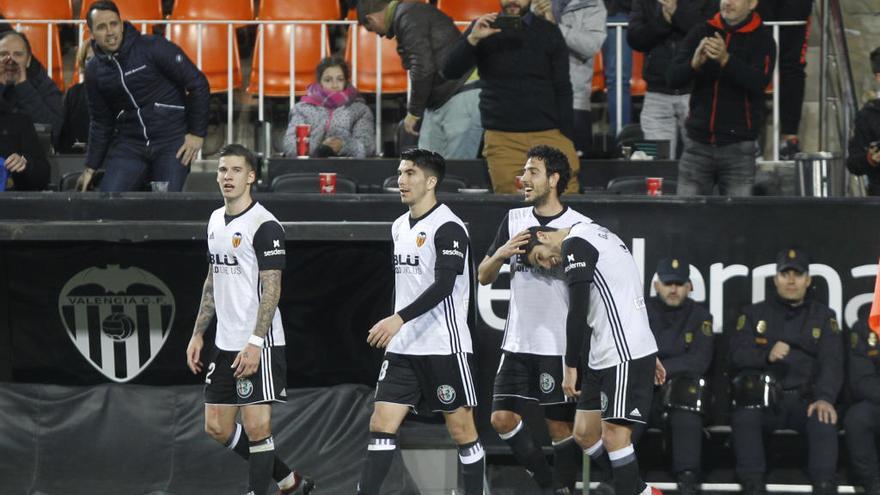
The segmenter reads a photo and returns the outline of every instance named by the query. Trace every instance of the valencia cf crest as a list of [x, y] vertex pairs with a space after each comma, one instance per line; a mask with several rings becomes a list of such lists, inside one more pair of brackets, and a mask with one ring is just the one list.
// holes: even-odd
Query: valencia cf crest
[[420, 232], [417, 236], [416, 241], [417, 247], [421, 247], [424, 245], [426, 238], [427, 237], [425, 232]]
[[128, 382], [140, 374], [152, 361], [162, 348], [169, 334], [175, 313], [174, 297], [166, 284], [153, 274], [137, 267], [121, 268], [116, 264], [103, 267], [91, 267], [81, 271], [70, 278], [60, 291], [58, 305], [60, 318], [74, 345], [92, 366], [109, 379], [119, 383]]
[[242, 237], [241, 233], [237, 232], [233, 235], [232, 240], [233, 249], [239, 247], [240, 243], [241, 243]]

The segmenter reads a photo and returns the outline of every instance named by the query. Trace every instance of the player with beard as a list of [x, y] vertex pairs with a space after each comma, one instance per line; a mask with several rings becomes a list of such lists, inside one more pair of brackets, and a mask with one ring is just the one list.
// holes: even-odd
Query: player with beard
[[[558, 228], [568, 227], [578, 222], [591, 223], [590, 219], [561, 203], [560, 196], [566, 188], [571, 172], [568, 160], [561, 150], [540, 144], [528, 150], [522, 178], [525, 202], [531, 205], [510, 210], [502, 221], [493, 244], [479, 266], [479, 282], [485, 285], [494, 282], [505, 264], [510, 265], [510, 302], [503, 343], [501, 361], [495, 379], [491, 421], [493, 426], [545, 493], [572, 493], [583, 453], [572, 436], [575, 407], [574, 401], [566, 398], [561, 389], [566, 339], [565, 332], [568, 309], [568, 289], [558, 270], [547, 271], [525, 264], [522, 255], [529, 238], [529, 228], [543, 226]], [[554, 448], [555, 461], [552, 473], [542, 451], [522, 418], [523, 407], [529, 400], [542, 405], [547, 426]]]

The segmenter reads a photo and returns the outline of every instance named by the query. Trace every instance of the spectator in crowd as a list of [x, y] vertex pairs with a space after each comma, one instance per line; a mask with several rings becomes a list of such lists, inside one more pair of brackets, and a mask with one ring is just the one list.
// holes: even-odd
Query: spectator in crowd
[[640, 117], [640, 123], [646, 139], [670, 141], [670, 157], [677, 157], [678, 135], [686, 136], [684, 125], [687, 115], [691, 89], [689, 84], [681, 88], [670, 88], [666, 80], [666, 71], [672, 61], [676, 48], [682, 41], [689, 31], [709, 18], [716, 6], [712, 0], [633, 0], [633, 10], [627, 34], [627, 39], [632, 48], [645, 53], [642, 75], [647, 84], [647, 88]]
[[766, 495], [765, 479], [766, 467], [763, 432], [774, 429], [790, 428], [805, 434], [809, 451], [807, 469], [815, 494], [829, 495], [838, 493], [835, 478], [838, 458], [837, 413], [834, 405], [843, 383], [843, 344], [835, 314], [829, 307], [812, 296], [810, 289], [809, 260], [805, 252], [794, 248], [783, 250], [777, 255], [775, 285], [776, 293], [766, 300], [746, 307], [738, 320], [730, 342], [729, 356], [735, 405], [731, 418], [732, 433], [737, 475], [746, 495]]
[[27, 114], [33, 123], [49, 126], [54, 136], [60, 131], [62, 120], [62, 94], [38, 60], [33, 57], [29, 41], [26, 36], [16, 31], [0, 32], [0, 62], [3, 71], [2, 78], [5, 85], [2, 89], [2, 100], [15, 112]]
[[[630, 82], [632, 71], [632, 50], [628, 42], [627, 27], [622, 28], [620, 49], [621, 53], [621, 60], [617, 60], [617, 27], [609, 26], [607, 30], [607, 38], [602, 50], [605, 78], [607, 90], [607, 99], [610, 129], [612, 136], [617, 136], [626, 125], [630, 123], [631, 111], [631, 95]], [[606, 6], [608, 23], [628, 23], [630, 19], [632, 0], [603, 0]], [[617, 116], [617, 70], [618, 62], [621, 66], [621, 115]]]
[[9, 104], [0, 103], [0, 166], [6, 170], [0, 172], [0, 177], [3, 182], [0, 186], [0, 190], [36, 191], [45, 189], [49, 181], [50, 167], [45, 151], [41, 145], [31, 119], [27, 114], [15, 111]]
[[[651, 328], [658, 346], [658, 359], [666, 371], [667, 380], [662, 387], [656, 388], [653, 398], [651, 415], [647, 426], [660, 428], [671, 433], [672, 466], [681, 495], [694, 495], [698, 493], [701, 456], [704, 403], [699, 402], [704, 384], [700, 382], [708, 373], [713, 353], [713, 342], [712, 315], [704, 308], [689, 297], [693, 289], [689, 276], [689, 263], [681, 258], [666, 258], [659, 261], [656, 270], [658, 280], [652, 283], [657, 295], [647, 300], [647, 311]], [[682, 389], [693, 392], [685, 394], [678, 393]]]
[[[866, 103], [856, 116], [854, 132], [849, 141], [849, 152], [847, 160], [847, 167], [851, 173], [858, 175], [866, 175], [868, 180], [868, 195], [880, 196], [880, 91], [871, 100]], [[875, 80], [880, 87], [880, 46], [870, 53], [871, 66]]]
[[316, 68], [317, 82], [308, 86], [306, 95], [291, 109], [289, 123], [284, 144], [284, 151], [287, 156], [297, 156], [296, 126], [306, 124], [310, 126], [309, 145], [309, 156], [316, 157], [340, 156], [361, 158], [374, 155], [375, 151], [375, 131], [373, 114], [359, 94], [356, 88], [351, 85], [349, 68], [344, 60], [334, 57], [322, 59]]
[[716, 185], [721, 195], [750, 196], [755, 177], [757, 140], [765, 116], [764, 91], [770, 80], [775, 62], [775, 46], [771, 32], [754, 11], [758, 0], [721, 0], [719, 13], [710, 20], [693, 28], [677, 50], [667, 73], [667, 81], [671, 89], [692, 88], [688, 117], [685, 124], [688, 138], [679, 165], [677, 195], [711, 195]]
[[358, 20], [368, 31], [397, 40], [397, 48], [403, 67], [409, 71], [411, 89], [404, 129], [407, 133], [418, 136], [418, 147], [435, 152], [447, 159], [476, 159], [483, 130], [479, 112], [480, 91], [477, 77], [473, 70], [466, 70], [446, 80], [440, 72], [444, 61], [461, 34], [452, 19], [433, 5], [420, 2], [402, 2], [387, 0], [359, 0], [357, 4]]
[[[78, 82], [72, 86], [68, 88], [64, 98], [63, 115], [63, 122], [55, 148], [58, 153], [82, 153], [85, 149], [85, 145], [88, 141], [88, 136], [90, 119], [85, 86], [84, 82]], [[94, 52], [90, 43], [82, 43], [79, 47], [77, 53], [77, 64], [79, 69], [80, 77], [84, 78], [86, 65], [94, 58]]]
[[91, 118], [86, 167], [76, 187], [85, 191], [96, 169], [103, 167], [106, 171], [100, 186], [102, 191], [123, 191], [140, 190], [146, 181], [168, 181], [168, 191], [181, 191], [191, 162], [196, 158], [204, 140], [208, 123], [210, 90], [207, 79], [178, 46], [171, 43], [161, 36], [143, 35], [130, 23], [122, 21], [115, 3], [108, 0], [100, 0], [91, 4], [86, 16], [95, 57], [86, 67], [85, 82]]
[[880, 349], [878, 349], [878, 335], [869, 329], [866, 318], [860, 318], [850, 332], [848, 355], [848, 384], [852, 394], [853, 404], [849, 407], [844, 420], [845, 436], [854, 483], [863, 486], [865, 495], [880, 495], [880, 471], [876, 441], [876, 437], [880, 430]]
[[[806, 75], [805, 71], [809, 24], [791, 26], [780, 26], [779, 31], [779, 56], [780, 82], [778, 90], [780, 95], [781, 140], [779, 158], [785, 160], [792, 160], [800, 150], [798, 134], [805, 92]], [[764, 22], [779, 21], [808, 21], [813, 9], [813, 0], [760, 0], [756, 10]]]
[[601, 49], [606, 36], [605, 18], [606, 14], [604, 3], [600, 0], [535, 0], [533, 7], [534, 13], [559, 26], [569, 50], [570, 79], [573, 92], [573, 139], [575, 148], [581, 157], [588, 152], [592, 141], [592, 119], [590, 111], [594, 57]]
[[565, 192], [577, 192], [578, 158], [571, 139], [573, 132], [573, 96], [569, 76], [568, 49], [559, 27], [530, 11], [530, 0], [501, 0], [502, 14], [519, 18], [504, 29], [491, 26], [499, 17], [498, 13], [485, 14], [473, 22], [455, 44], [443, 69], [444, 76], [454, 79], [467, 75], [476, 65], [483, 85], [480, 101], [480, 110], [485, 131], [483, 154], [487, 161], [494, 191], [499, 194], [517, 192], [516, 181], [529, 148], [541, 144], [559, 149], [567, 156], [572, 168], [572, 178]]

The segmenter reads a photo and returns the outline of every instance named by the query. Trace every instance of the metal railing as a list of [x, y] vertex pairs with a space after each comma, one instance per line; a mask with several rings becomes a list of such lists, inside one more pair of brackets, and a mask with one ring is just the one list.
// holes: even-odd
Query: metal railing
[[[298, 25], [319, 25], [325, 28], [332, 25], [356, 26], [358, 22], [351, 20], [323, 20], [319, 21], [291, 20], [186, 20], [158, 19], [154, 20], [131, 20], [132, 25], [139, 25], [142, 33], [147, 33], [149, 26], [187, 24], [199, 26], [197, 49], [195, 64], [202, 69], [202, 25], [227, 25], [227, 142], [232, 142], [235, 135], [233, 117], [233, 35], [236, 27], [255, 25], [259, 26], [276, 24], [294, 27]], [[376, 108], [375, 117], [377, 154], [381, 155], [382, 143], [382, 38], [376, 35]], [[258, 40], [260, 48], [255, 56], [259, 60], [258, 121], [265, 125], [265, 56], [264, 29], [259, 29]], [[772, 118], [773, 136], [773, 160], [778, 162], [780, 121], [779, 108], [779, 65], [777, 61], [773, 74]], [[73, 24], [78, 26], [79, 41], [83, 39], [85, 20], [52, 20], [10, 19], [5, 21], [19, 28], [26, 24], [39, 24], [54, 25]], [[296, 42], [293, 28], [289, 33], [290, 56], [289, 65], [290, 87], [289, 96], [291, 108], [295, 103]], [[606, 25], [615, 29], [616, 55], [618, 60], [622, 60], [622, 42], [627, 22], [610, 22]], [[358, 69], [358, 38], [356, 28], [353, 32], [351, 63], [352, 84], [357, 87]], [[622, 111], [623, 64], [617, 62], [615, 83], [617, 89], [615, 103], [618, 116]], [[774, 38], [777, 42], [777, 60], [780, 28], [803, 25], [805, 21], [788, 21], [784, 22], [766, 22], [772, 27]], [[54, 66], [53, 53], [53, 29], [47, 29], [48, 54], [47, 59], [47, 71], [51, 74]], [[264, 150], [271, 152], [270, 126], [264, 125]], [[321, 29], [321, 54], [325, 53], [328, 40], [326, 29]], [[836, 5], [839, 13], [839, 0], [822, 0]], [[165, 37], [171, 39], [171, 29], [165, 29]], [[407, 102], [412, 88], [408, 78]], [[457, 22], [456, 25], [468, 25], [470, 22]], [[834, 37], [835, 47], [841, 41]]]

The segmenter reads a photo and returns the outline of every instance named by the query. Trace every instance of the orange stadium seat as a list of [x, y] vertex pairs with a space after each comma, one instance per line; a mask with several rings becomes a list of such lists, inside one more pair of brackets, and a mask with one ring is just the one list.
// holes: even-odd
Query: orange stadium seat
[[[162, 11], [162, 4], [161, 0], [113, 0], [119, 9], [122, 20], [158, 20], [163, 18]], [[80, 18], [84, 19], [86, 12], [92, 1], [90, 0], [83, 0], [80, 12]]]
[[500, 4], [499, 0], [437, 0], [437, 8], [444, 12], [456, 21], [471, 21], [486, 13], [495, 12], [500, 12]]
[[[376, 60], [377, 40], [380, 39], [377, 35], [368, 31], [363, 26], [357, 26], [357, 39], [358, 43], [357, 60], [357, 73], [352, 72], [352, 81], [360, 91], [368, 93], [376, 93], [378, 88]], [[382, 92], [389, 94], [406, 94], [408, 85], [408, 72], [403, 68], [400, 57], [397, 51], [397, 40], [382, 37]], [[354, 32], [355, 26], [351, 26], [348, 31], [345, 55], [345, 59], [354, 72], [355, 67], [352, 61]]]
[[[0, 0], [0, 12], [7, 19], [52, 19], [67, 20], [72, 18], [72, 7], [71, 0]], [[14, 26], [28, 38], [34, 56], [48, 70], [48, 56], [49, 52], [48, 39], [48, 30], [45, 24], [22, 24], [18, 26]], [[51, 77], [62, 91], [65, 87], [63, 76], [61, 49], [58, 26], [54, 25], [52, 29], [52, 66]]]
[[642, 75], [644, 60], [644, 55], [642, 52], [634, 51], [632, 53], [632, 67], [630, 83], [630, 91], [632, 96], [644, 96], [647, 89], [647, 84]]
[[[201, 69], [209, 81], [212, 93], [223, 92], [229, 90], [228, 77], [228, 30], [227, 25], [202, 25], [202, 48]], [[181, 20], [203, 19], [208, 20], [253, 20], [253, 5], [251, 0], [241, 0], [221, 2], [214, 0], [176, 0], [170, 19]], [[195, 24], [178, 24], [170, 26], [170, 40], [181, 47], [194, 62], [198, 64], [198, 40], [199, 26]], [[232, 58], [233, 88], [240, 88], [242, 84], [242, 71], [237, 37], [232, 33]]]
[[[280, 24], [267, 24], [260, 27], [254, 49], [252, 70], [247, 92], [253, 94], [259, 93], [260, 75], [260, 51], [262, 46], [266, 47], [264, 56], [264, 95], [272, 97], [290, 96], [290, 33], [293, 28], [294, 46], [294, 81], [295, 93], [299, 95], [304, 94], [307, 86], [315, 81], [314, 70], [320, 60], [330, 54], [330, 41], [326, 26], [305, 25], [292, 26]], [[264, 0], [260, 7], [258, 19], [267, 20], [339, 20], [341, 16], [337, 1]], [[324, 39], [322, 51], [322, 34]]]

